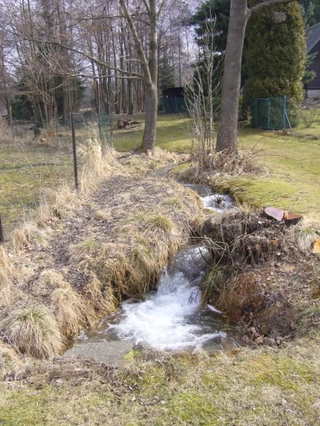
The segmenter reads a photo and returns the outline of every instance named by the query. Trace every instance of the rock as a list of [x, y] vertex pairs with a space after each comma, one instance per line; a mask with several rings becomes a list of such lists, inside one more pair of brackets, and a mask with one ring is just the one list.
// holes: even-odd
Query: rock
[[265, 215], [269, 218], [275, 219], [276, 220], [280, 222], [283, 220], [285, 213], [283, 210], [271, 207], [267, 207], [263, 209]]
[[298, 214], [294, 214], [286, 212], [284, 215], [284, 219], [287, 226], [288, 224], [288, 226], [297, 224], [303, 217], [302, 215]]

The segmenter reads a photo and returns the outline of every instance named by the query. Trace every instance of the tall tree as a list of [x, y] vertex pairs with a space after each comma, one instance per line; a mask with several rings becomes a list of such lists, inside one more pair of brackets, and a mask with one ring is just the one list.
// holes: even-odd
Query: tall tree
[[[224, 53], [226, 47], [228, 28], [230, 5], [230, 0], [207, 0], [206, 2], [202, 3], [192, 16], [190, 20], [189, 24], [194, 27], [196, 35], [196, 43], [200, 46], [214, 46], [216, 52]], [[210, 30], [210, 33], [207, 31]]]
[[130, 12], [126, 0], [119, 0], [121, 8], [123, 12], [128, 25], [131, 31], [135, 46], [142, 68], [142, 76], [145, 87], [145, 125], [141, 149], [145, 151], [153, 151], [155, 146], [156, 135], [158, 100], [158, 23], [159, 15], [164, 5], [164, 1], [157, 8], [157, 1], [153, 0], [143, 1], [144, 9], [141, 13], [140, 9], [135, 9], [135, 13], [140, 18], [146, 15], [148, 19], [149, 36], [148, 49], [148, 55], [139, 36], [138, 29], [133, 17], [133, 12]]
[[246, 74], [246, 79], [244, 89], [244, 101], [248, 106], [254, 98], [263, 98], [287, 96], [289, 117], [292, 125], [296, 125], [298, 116], [297, 111], [303, 97], [302, 79], [305, 71], [306, 55], [305, 28], [299, 4], [295, 2], [290, 4], [277, 5], [272, 8], [263, 9], [255, 14], [249, 21], [246, 36], [246, 48], [244, 52], [244, 66]]
[[315, 24], [320, 21], [320, 2], [317, 0], [299, 0], [299, 2], [302, 8], [302, 13], [307, 27], [311, 26]]
[[231, 0], [230, 7], [230, 16], [229, 21], [227, 43], [225, 55], [222, 86], [220, 122], [217, 138], [216, 151], [226, 151], [233, 154], [237, 152], [238, 107], [240, 94], [241, 72], [241, 65], [244, 41], [246, 26], [251, 15], [264, 8], [268, 8], [281, 3], [288, 3], [296, 0], [271, 0], [263, 1], [253, 6], [248, 7], [248, 0]]

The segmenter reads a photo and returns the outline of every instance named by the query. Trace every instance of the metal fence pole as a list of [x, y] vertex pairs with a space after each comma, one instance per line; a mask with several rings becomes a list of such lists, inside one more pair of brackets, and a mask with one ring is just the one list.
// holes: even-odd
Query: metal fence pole
[[3, 228], [1, 216], [0, 214], [0, 243], [3, 243], [4, 241], [4, 237]]
[[74, 172], [75, 188], [78, 189], [78, 173], [77, 162], [76, 145], [75, 128], [74, 126], [73, 113], [70, 113], [70, 118], [72, 134], [72, 139], [73, 157]]

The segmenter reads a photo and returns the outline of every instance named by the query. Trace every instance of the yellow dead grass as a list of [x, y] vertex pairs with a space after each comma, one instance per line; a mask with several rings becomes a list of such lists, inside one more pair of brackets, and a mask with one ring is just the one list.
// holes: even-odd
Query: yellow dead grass
[[[12, 287], [12, 281], [14, 278], [13, 268], [11, 264], [10, 265], [10, 260], [6, 251], [3, 246], [0, 246], [0, 308], [4, 308], [9, 305], [13, 302], [15, 296]], [[1, 312], [0, 315], [1, 318]]]
[[56, 319], [60, 330], [63, 335], [69, 338], [79, 332], [81, 328], [86, 327], [92, 323], [95, 316], [92, 307], [85, 301], [81, 295], [77, 294], [66, 280], [61, 272], [56, 271], [53, 269], [49, 269], [42, 272], [37, 280], [34, 281], [31, 290], [33, 296], [41, 299], [45, 298], [49, 303], [50, 308]]
[[[46, 194], [34, 220], [14, 232], [12, 242], [13, 260], [21, 273], [19, 304], [14, 305], [10, 298], [4, 299], [8, 316], [3, 321], [1, 327], [10, 336], [10, 340], [19, 351], [37, 357], [50, 357], [60, 352], [66, 338], [70, 338], [102, 317], [114, 311], [123, 297], [141, 295], [155, 286], [162, 268], [181, 245], [185, 244], [195, 223], [200, 223], [203, 217], [199, 199], [195, 193], [173, 181], [145, 176], [148, 171], [166, 163], [169, 154], [157, 152], [157, 156], [151, 159], [145, 156], [134, 156], [128, 160], [131, 164], [125, 167], [115, 159], [115, 155], [111, 150], [103, 157], [99, 148], [94, 143], [83, 154], [86, 159], [79, 190], [75, 191], [66, 186]], [[126, 188], [116, 187], [115, 202], [106, 207], [99, 203], [101, 185], [111, 177], [124, 182]], [[81, 232], [68, 237], [64, 228], [69, 229], [73, 223], [79, 224]], [[47, 340], [46, 330], [51, 330], [54, 343], [51, 348]], [[101, 230], [112, 221], [111, 233], [105, 236]], [[59, 236], [66, 242], [66, 246], [59, 245]], [[171, 153], [169, 161], [175, 162], [176, 157]], [[101, 191], [102, 201], [108, 192]], [[56, 249], [60, 253], [58, 263], [56, 257]], [[82, 283], [76, 282], [78, 272]]]
[[37, 358], [51, 358], [60, 353], [63, 347], [64, 339], [59, 330], [56, 320], [46, 307], [42, 305], [27, 307], [18, 307], [12, 310], [5, 319], [0, 322], [0, 329], [10, 343], [18, 350], [22, 353], [33, 356]]
[[87, 299], [86, 304], [87, 306], [89, 302], [96, 314], [96, 318], [101, 318], [101, 316], [105, 316], [115, 311], [117, 307], [118, 303], [117, 299], [115, 297], [113, 288], [108, 284], [107, 279], [101, 280], [97, 277], [95, 273], [91, 272], [91, 278], [84, 290]]
[[89, 319], [94, 315], [91, 310], [72, 289], [70, 286], [66, 288], [60, 288], [53, 291], [51, 295], [51, 309], [52, 309], [59, 326], [61, 332], [64, 336], [71, 337], [80, 331], [80, 329], [89, 325], [90, 323]]
[[49, 296], [54, 290], [59, 289], [65, 289], [71, 286], [66, 282], [62, 273], [57, 271], [53, 269], [47, 269], [41, 272], [38, 279], [34, 281], [32, 286], [31, 291], [34, 296]]

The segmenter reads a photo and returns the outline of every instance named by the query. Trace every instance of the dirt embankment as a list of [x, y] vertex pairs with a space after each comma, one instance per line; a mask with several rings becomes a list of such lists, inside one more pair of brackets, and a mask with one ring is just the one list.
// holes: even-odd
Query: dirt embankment
[[268, 218], [262, 211], [254, 214], [244, 212], [208, 219], [204, 224], [202, 231], [209, 239], [215, 264], [204, 285], [211, 290], [212, 303], [227, 313], [229, 318], [236, 323], [245, 342], [258, 344], [279, 345], [285, 340], [293, 339], [319, 323], [319, 299], [320, 279], [318, 265], [318, 255], [312, 253], [312, 247], [317, 235], [314, 231], [304, 228], [303, 223], [293, 224]]
[[67, 341], [82, 329], [92, 325], [104, 316], [113, 312], [123, 298], [140, 296], [155, 286], [161, 270], [173, 253], [188, 241], [190, 234], [201, 224], [205, 217], [199, 197], [194, 192], [171, 179], [151, 175], [154, 160], [144, 159], [142, 163], [138, 158], [130, 158], [130, 163], [125, 166], [115, 159], [106, 169], [93, 191], [81, 190], [78, 194], [70, 192], [61, 193], [43, 214], [39, 214], [34, 222], [15, 232], [12, 247], [2, 251], [3, 272], [5, 279], [0, 288], [2, 296], [0, 326], [2, 342], [12, 346], [19, 352], [42, 358], [49, 358], [61, 352]]

